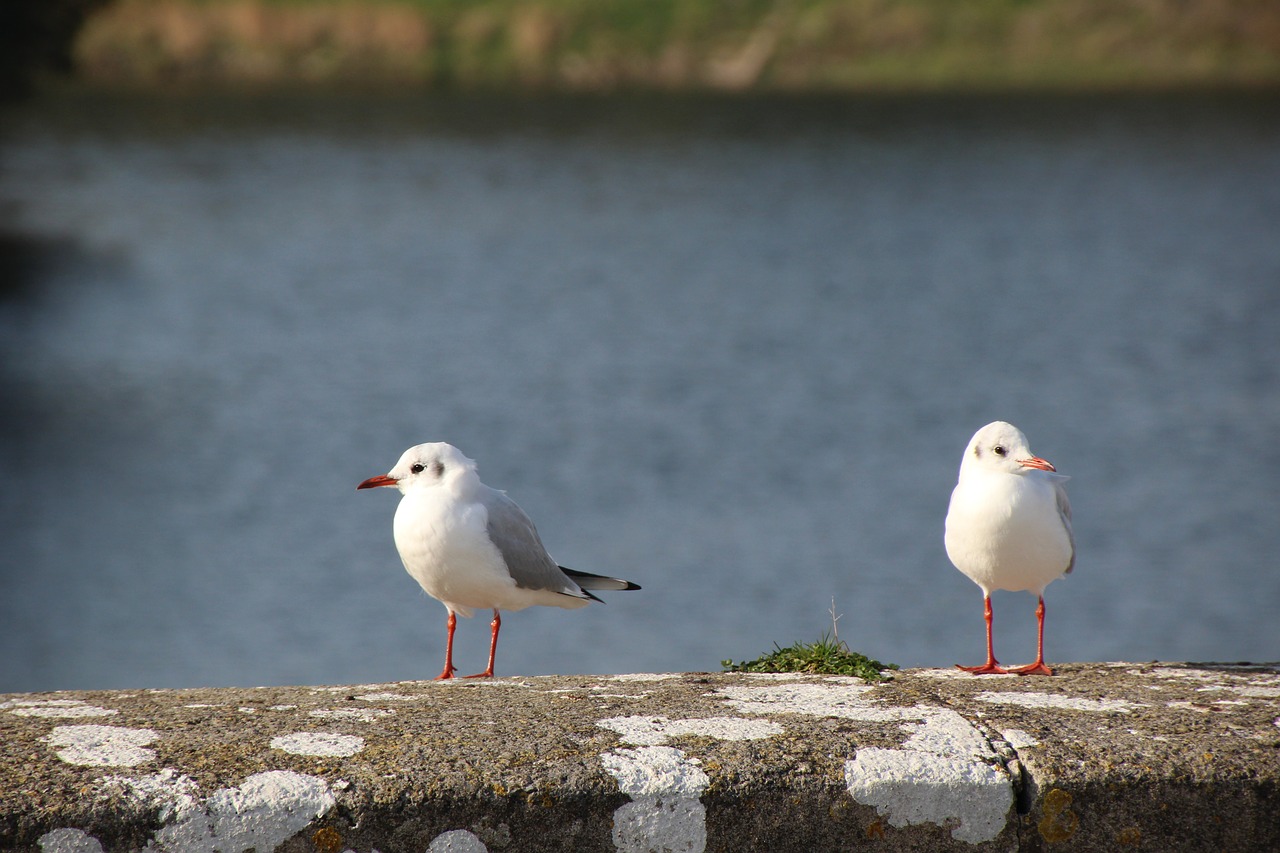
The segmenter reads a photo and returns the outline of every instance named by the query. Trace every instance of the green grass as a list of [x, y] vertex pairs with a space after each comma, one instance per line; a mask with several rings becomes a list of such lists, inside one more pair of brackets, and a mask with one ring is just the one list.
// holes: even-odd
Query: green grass
[[884, 674], [884, 670], [898, 670], [897, 664], [886, 664], [850, 650], [844, 642], [824, 633], [818, 641], [810, 644], [799, 643], [783, 648], [775, 644], [772, 652], [754, 660], [735, 663], [730, 659], [721, 662], [725, 672], [828, 674], [859, 677], [871, 683], [886, 681], [891, 677]]

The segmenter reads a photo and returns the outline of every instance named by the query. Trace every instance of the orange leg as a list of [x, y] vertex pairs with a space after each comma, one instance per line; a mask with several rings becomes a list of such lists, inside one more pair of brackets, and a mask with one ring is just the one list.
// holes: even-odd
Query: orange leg
[[487, 669], [483, 672], [468, 676], [467, 678], [493, 677], [497, 641], [501, 622], [499, 611], [496, 607], [493, 612], [494, 614], [491, 624], [491, 644], [489, 652]]
[[1014, 668], [1009, 671], [1023, 675], [1053, 675], [1053, 671], [1044, 663], [1043, 641], [1045, 610], [1044, 601], [1041, 595], [1036, 612], [1038, 623], [1038, 652], [1036, 661], [1031, 664]]
[[447, 635], [446, 658], [444, 669], [434, 680], [443, 680], [452, 679], [456, 670], [452, 662], [452, 653], [454, 636], [456, 625], [456, 615], [451, 611], [449, 611], [447, 623]]
[[958, 669], [977, 674], [1004, 674], [1009, 671], [1000, 666], [994, 657], [992, 628], [993, 618], [993, 612], [989, 595], [984, 595], [984, 617], [986, 624], [987, 652], [987, 661], [983, 665], [975, 666], [965, 666], [957, 665]]

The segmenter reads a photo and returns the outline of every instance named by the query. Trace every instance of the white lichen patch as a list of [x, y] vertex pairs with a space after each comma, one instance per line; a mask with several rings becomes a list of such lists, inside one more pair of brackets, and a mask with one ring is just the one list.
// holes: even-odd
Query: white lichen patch
[[706, 774], [682, 750], [661, 746], [646, 746], [641, 748], [607, 752], [600, 757], [605, 770], [617, 780], [619, 789], [633, 799], [615, 811], [612, 837], [616, 848], [627, 853], [658, 850], [701, 853], [706, 847], [706, 810], [699, 798], [711, 782]]
[[[901, 719], [892, 715], [896, 709], [872, 704], [860, 698], [875, 687], [860, 683], [837, 686], [824, 683], [789, 683], [764, 686], [732, 685], [717, 689], [712, 695], [723, 697], [732, 706], [745, 713], [764, 714], [792, 713], [814, 716], [869, 720], [882, 719], [886, 720]], [[889, 715], [876, 717], [883, 712]]]
[[488, 853], [488, 848], [478, 836], [467, 830], [458, 829], [445, 832], [435, 837], [428, 846], [427, 853]]
[[903, 728], [911, 734], [903, 744], [903, 748], [945, 756], [986, 760], [994, 756], [993, 748], [985, 736], [955, 710], [922, 706], [917, 707], [896, 709], [904, 716]]
[[205, 803], [205, 809], [210, 818], [210, 834], [215, 840], [214, 850], [242, 850], [246, 849], [273, 850], [335, 806], [335, 801], [324, 779], [282, 770], [272, 770], [248, 777], [238, 788], [224, 788], [212, 793]]
[[845, 764], [845, 778], [850, 795], [859, 803], [872, 806], [895, 827], [929, 823], [951, 827], [952, 838], [974, 844], [986, 842], [997, 837], [1004, 828], [1013, 800], [1012, 786], [1006, 774], [992, 765], [965, 759], [911, 750], [867, 748], [856, 751], [856, 757]]
[[356, 754], [364, 749], [364, 739], [358, 736], [324, 732], [300, 732], [273, 737], [270, 742], [271, 748], [297, 755], [328, 757], [348, 757]]
[[899, 723], [909, 736], [903, 746], [909, 749], [945, 755], [970, 756], [984, 759], [994, 754], [990, 742], [973, 726], [954, 710], [925, 705], [901, 707], [862, 697], [874, 687], [862, 683], [841, 687], [820, 683], [775, 685], [767, 687], [727, 687], [715, 692], [727, 698], [729, 704], [744, 712], [760, 714], [792, 713], [878, 723]]
[[75, 718], [117, 715], [117, 710], [99, 707], [77, 699], [26, 699], [24, 700], [12, 700], [0, 703], [0, 708], [16, 715], [23, 716], [54, 718]]
[[1200, 670], [1193, 667], [1165, 666], [1158, 666], [1148, 671], [1135, 670], [1132, 675], [1143, 675], [1149, 678], [1168, 679], [1183, 681], [1198, 681], [1202, 684], [1214, 684], [1233, 689], [1243, 686], [1262, 686], [1262, 688], [1280, 688], [1280, 675], [1275, 672], [1260, 672], [1243, 667], [1220, 665], [1211, 670]]
[[198, 784], [195, 780], [173, 768], [165, 768], [157, 773], [139, 777], [115, 775], [105, 776], [99, 782], [104, 790], [121, 789], [132, 799], [149, 807], [158, 807], [161, 811], [161, 820], [166, 819], [174, 804], [180, 802], [194, 804], [198, 795]]
[[737, 717], [714, 717], [671, 720], [663, 716], [626, 716], [603, 719], [597, 722], [599, 726], [617, 732], [625, 745], [662, 745], [672, 738], [683, 735], [707, 736], [725, 740], [748, 740], [765, 738], [784, 733], [783, 727], [775, 722]]
[[663, 746], [647, 746], [634, 749], [617, 750], [604, 753], [601, 758], [605, 770], [615, 778], [622, 793], [632, 797], [644, 797], [664, 795], [699, 797], [711, 781], [698, 766], [697, 760], [688, 758], [682, 750]]
[[37, 841], [43, 853], [103, 853], [103, 847], [97, 839], [78, 829], [70, 828], [60, 828], [44, 834]]
[[336, 802], [323, 778], [286, 771], [269, 771], [249, 776], [239, 787], [219, 789], [201, 803], [196, 782], [169, 767], [160, 773], [140, 778], [113, 776], [102, 780], [106, 792], [124, 787], [128, 795], [148, 807], [159, 807], [160, 820], [165, 821], [145, 849], [154, 853], [221, 853], [251, 849], [272, 850], [326, 813]]
[[675, 679], [679, 677], [679, 673], [629, 673], [610, 676], [607, 680], [617, 682], [644, 682], [663, 681]]
[[[947, 679], [970, 680], [976, 677], [972, 674], [956, 667], [936, 668], [916, 670], [913, 674], [922, 677], [937, 679]], [[981, 676], [985, 679], [1016, 679], [1020, 677], [1016, 674], [1008, 673], [995, 673]]]
[[651, 853], [655, 851], [669, 851], [673, 853], [701, 853], [706, 849], [706, 808], [698, 799], [684, 798], [646, 798], [627, 803], [615, 810], [613, 817], [612, 839], [616, 849], [625, 853]]
[[1180, 701], [1172, 701], [1165, 703], [1166, 707], [1172, 709], [1195, 711], [1204, 714], [1210, 713], [1210, 709], [1204, 706], [1198, 705], [1192, 702], [1179, 700]]
[[1149, 671], [1135, 670], [1132, 674], [1165, 679], [1195, 682], [1202, 684], [1201, 690], [1225, 689], [1239, 691], [1261, 689], [1262, 692], [1253, 692], [1243, 694], [1265, 698], [1274, 698], [1280, 696], [1280, 674], [1269, 672], [1261, 672], [1243, 667], [1232, 667], [1223, 664], [1212, 670], [1176, 667], [1156, 667]]
[[74, 726], [58, 726], [42, 739], [55, 748], [61, 761], [80, 766], [133, 766], [153, 760], [155, 756], [155, 750], [144, 748], [160, 737], [154, 730], [96, 725], [78, 725]]
[[428, 698], [424, 695], [412, 695], [389, 692], [375, 692], [356, 696], [356, 699], [369, 702], [411, 702], [418, 701]]
[[1192, 668], [1172, 667], [1155, 667], [1146, 671], [1139, 669], [1132, 670], [1130, 674], [1140, 676], [1207, 682], [1208, 681], [1219, 682], [1228, 676], [1220, 672]]
[[634, 688], [625, 692], [616, 692], [620, 689], [608, 684], [593, 684], [595, 685], [555, 689], [546, 692], [557, 694], [580, 694], [584, 691], [588, 692], [592, 698], [598, 699], [605, 698], [640, 699], [651, 695], [654, 691], [644, 689]]
[[1015, 692], [987, 691], [974, 696], [976, 700], [994, 704], [1014, 705], [1029, 708], [1044, 708], [1106, 713], [1129, 713], [1132, 709], [1146, 707], [1145, 704], [1116, 699], [1095, 699], [1031, 692]]
[[1023, 730], [1017, 729], [1009, 729], [1001, 731], [1001, 735], [1015, 750], [1038, 746], [1039, 742], [1034, 736]]
[[[455, 678], [447, 682], [456, 685], [472, 687], [478, 689], [488, 688], [515, 687], [532, 689], [533, 685], [525, 681], [509, 678], [491, 678], [459, 679]], [[446, 682], [435, 682], [435, 684], [441, 684]]]
[[900, 749], [872, 748], [858, 750], [854, 759], [845, 763], [846, 783], [851, 796], [858, 802], [873, 806], [896, 827], [928, 822], [951, 827], [954, 839], [976, 844], [996, 838], [1004, 828], [1014, 800], [1012, 782], [987, 738], [955, 710], [928, 705], [894, 706], [868, 696], [875, 688], [865, 684], [836, 685], [816, 683], [726, 687], [715, 692], [740, 711], [761, 714], [793, 713], [877, 723], [898, 723], [907, 736]]
[[1230, 689], [1239, 695], [1257, 698], [1280, 698], [1280, 687], [1270, 687], [1252, 686], [1244, 685], [1246, 686], [1232, 687]]
[[372, 722], [377, 719], [395, 714], [394, 709], [372, 708], [345, 708], [343, 709], [319, 709], [309, 712], [310, 716], [323, 719], [340, 720], [355, 720], [363, 722]]
[[322, 778], [285, 771], [268, 771], [248, 777], [239, 787], [216, 790], [205, 802], [204, 807], [161, 829], [155, 836], [156, 848], [166, 851], [192, 851], [196, 853], [247, 849], [272, 850], [330, 810], [336, 802]]
[[[848, 684], [864, 686], [868, 686], [865, 680], [855, 676], [831, 675], [822, 675], [799, 672], [742, 672], [731, 674], [735, 677], [748, 681], [762, 681], [834, 684]], [[885, 673], [891, 678], [891, 674]]]

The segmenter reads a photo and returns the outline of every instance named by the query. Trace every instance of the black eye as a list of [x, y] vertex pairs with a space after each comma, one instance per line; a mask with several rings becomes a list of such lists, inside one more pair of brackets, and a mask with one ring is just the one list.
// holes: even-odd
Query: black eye
[[995, 454], [1002, 457], [1006, 455], [1007, 452], [1005, 447], [1001, 445], [996, 445], [993, 449]]
[[423, 465], [419, 463], [412, 464], [410, 471], [414, 474], [420, 474], [424, 469]]

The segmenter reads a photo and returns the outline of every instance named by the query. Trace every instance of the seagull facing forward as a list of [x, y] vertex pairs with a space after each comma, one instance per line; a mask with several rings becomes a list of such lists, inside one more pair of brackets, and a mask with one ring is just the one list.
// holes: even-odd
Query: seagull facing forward
[[393, 529], [395, 543], [408, 574], [432, 597], [442, 602], [448, 611], [445, 667], [436, 680], [454, 678], [452, 651], [457, 614], [470, 618], [474, 609], [492, 609], [491, 642], [486, 670], [471, 677], [492, 677], [502, 610], [519, 610], [535, 604], [577, 609], [599, 599], [588, 590], [639, 590], [635, 583], [560, 567], [547, 553], [531, 520], [505, 493], [482, 484], [474, 462], [448, 443], [426, 443], [407, 449], [390, 472], [362, 481], [356, 488], [397, 487], [403, 496], [395, 513]]
[[[972, 673], [1054, 674], [1044, 661], [1043, 642], [1045, 607], [1042, 593], [1048, 584], [1073, 570], [1074, 546], [1070, 507], [1063, 483], [1069, 478], [1056, 472], [1054, 465], [1031, 453], [1024, 434], [1010, 423], [998, 421], [984, 426], [973, 436], [965, 452], [945, 522], [945, 548], [952, 563], [983, 590], [987, 638], [987, 660], [983, 665], [958, 667]], [[996, 589], [1033, 592], [1037, 597], [1038, 651], [1035, 663], [1010, 669], [1001, 668], [993, 652], [991, 592]]]

